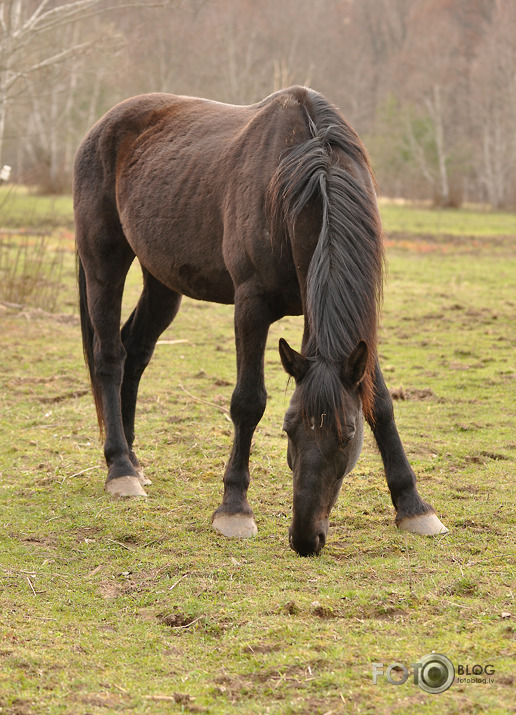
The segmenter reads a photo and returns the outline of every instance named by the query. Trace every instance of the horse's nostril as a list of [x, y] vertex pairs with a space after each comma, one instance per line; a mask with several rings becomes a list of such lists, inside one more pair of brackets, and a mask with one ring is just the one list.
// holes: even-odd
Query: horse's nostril
[[318, 545], [317, 550], [317, 552], [321, 550], [324, 547], [326, 539], [326, 536], [324, 532], [320, 532], [317, 538]]
[[324, 545], [324, 535], [322, 539], [320, 535], [317, 535], [312, 538], [306, 539], [307, 538], [297, 539], [290, 535], [289, 541], [290, 547], [300, 555], [304, 557], [309, 556], [317, 555], [321, 550]]

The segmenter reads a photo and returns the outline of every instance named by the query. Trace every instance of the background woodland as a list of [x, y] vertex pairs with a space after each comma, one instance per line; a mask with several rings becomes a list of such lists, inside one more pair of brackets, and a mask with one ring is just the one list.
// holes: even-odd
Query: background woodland
[[115, 0], [0, 0], [0, 163], [13, 166], [13, 180], [38, 186], [47, 193], [70, 191], [73, 158], [79, 142], [93, 122], [117, 101], [142, 92], [161, 91], [203, 96], [231, 103], [252, 103], [278, 89], [295, 83], [311, 85], [337, 104], [362, 137], [372, 157], [381, 193], [393, 197], [428, 199], [438, 206], [458, 206], [465, 202], [482, 202], [500, 210], [516, 208], [516, 2], [512, 0], [259, 0], [169, 0], [142, 2]]

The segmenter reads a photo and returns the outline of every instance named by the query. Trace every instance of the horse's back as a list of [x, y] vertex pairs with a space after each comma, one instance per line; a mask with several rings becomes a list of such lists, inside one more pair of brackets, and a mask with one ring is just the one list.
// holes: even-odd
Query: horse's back
[[[302, 87], [294, 87], [274, 93], [255, 105], [231, 105], [207, 99], [162, 93], [143, 94], [122, 101], [109, 110], [95, 123], [82, 142], [77, 153], [75, 165], [76, 180], [80, 182], [90, 168], [99, 169], [91, 164], [92, 155], [97, 154], [102, 160], [102, 168], [107, 169], [112, 161], [113, 167], [127, 159], [134, 163], [135, 157], [129, 155], [144, 143], [148, 145], [154, 142], [156, 152], [161, 152], [166, 143], [173, 144], [173, 151], [194, 152], [196, 147], [203, 143], [204, 150], [208, 150], [211, 144], [213, 156], [221, 158], [227, 148], [244, 140], [252, 152], [252, 143], [261, 144], [260, 135], [264, 136], [264, 141], [270, 143], [271, 136], [279, 130], [283, 134], [291, 128], [294, 122], [290, 108], [296, 113], [305, 94], [312, 91]], [[292, 142], [292, 136], [285, 136], [285, 145]], [[217, 145], [217, 140], [225, 142], [225, 146]]]
[[285, 150], [293, 144], [306, 140], [309, 135], [303, 104], [309, 91], [304, 88], [292, 88], [274, 94], [257, 104], [244, 106], [229, 105], [203, 99], [164, 94], [141, 95], [121, 102], [104, 115], [93, 127], [82, 143], [76, 158], [74, 192], [77, 224], [97, 221], [104, 215], [112, 225], [121, 227], [124, 238], [145, 267], [162, 282], [177, 291], [193, 297], [221, 302], [233, 302], [235, 286], [253, 273], [270, 273], [274, 257], [264, 248], [271, 245], [264, 209], [264, 199], [269, 182]]
[[[107, 238], [107, 224], [128, 245], [146, 269], [170, 289], [194, 298], [231, 303], [239, 286], [245, 284], [274, 296], [280, 312], [300, 312], [300, 284], [304, 284], [310, 259], [317, 243], [322, 215], [317, 201], [310, 202], [299, 221], [298, 239], [288, 234], [281, 222], [271, 225], [265, 212], [270, 183], [291, 149], [307, 146], [313, 138], [313, 118], [322, 112], [330, 131], [333, 121], [348, 127], [336, 109], [311, 89], [294, 87], [278, 92], [253, 105], [241, 106], [223, 104], [205, 99], [163, 94], [141, 95], [121, 102], [100, 119], [85, 139], [77, 155], [75, 178], [75, 202], [79, 244], [84, 241], [109, 242], [110, 251], [114, 250], [113, 238]], [[351, 140], [349, 153], [334, 145], [330, 156], [349, 170], [358, 165]], [[79, 225], [87, 220], [86, 239]]]

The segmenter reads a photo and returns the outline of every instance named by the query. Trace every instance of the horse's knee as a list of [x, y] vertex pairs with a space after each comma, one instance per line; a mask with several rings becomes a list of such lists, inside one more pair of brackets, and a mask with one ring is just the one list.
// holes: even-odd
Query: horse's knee
[[394, 419], [394, 409], [392, 399], [387, 389], [385, 389], [375, 395], [373, 409], [373, 420], [375, 424], [383, 425], [392, 422]]
[[232, 396], [231, 403], [231, 415], [233, 422], [241, 424], [244, 423], [254, 429], [259, 422], [265, 410], [267, 398], [267, 394], [264, 388], [251, 390], [242, 388], [237, 386]]

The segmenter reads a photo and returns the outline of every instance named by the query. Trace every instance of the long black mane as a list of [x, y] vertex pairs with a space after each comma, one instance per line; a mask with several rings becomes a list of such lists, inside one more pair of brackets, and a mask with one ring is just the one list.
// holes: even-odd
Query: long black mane
[[364, 413], [369, 416], [373, 398], [373, 376], [377, 345], [378, 310], [382, 292], [383, 262], [382, 230], [374, 192], [374, 178], [364, 146], [356, 133], [346, 122], [337, 109], [320, 95], [308, 89], [304, 105], [310, 138], [291, 149], [283, 158], [269, 187], [268, 200], [272, 226], [285, 221], [291, 243], [296, 242], [296, 223], [302, 211], [315, 201], [321, 212], [321, 227], [316, 247], [312, 256], [306, 281], [304, 309], [307, 327], [303, 352], [313, 363], [303, 382], [303, 399], [305, 416], [322, 425], [325, 419], [334, 419], [339, 427], [343, 414], [342, 366], [360, 340], [365, 340], [369, 349], [368, 366], [360, 387]]

